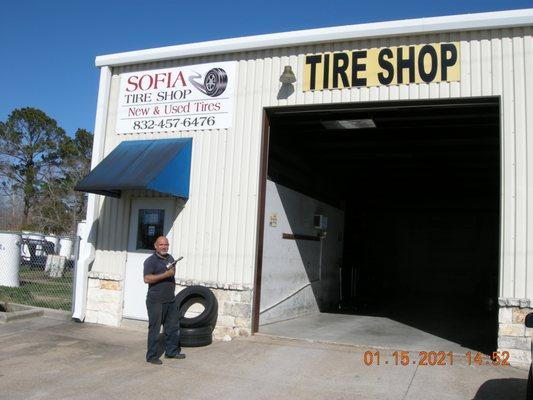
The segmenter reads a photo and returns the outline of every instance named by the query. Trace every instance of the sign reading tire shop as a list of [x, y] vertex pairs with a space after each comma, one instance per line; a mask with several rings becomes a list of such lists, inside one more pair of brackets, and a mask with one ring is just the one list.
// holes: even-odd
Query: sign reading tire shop
[[221, 62], [210, 64], [203, 64], [172, 68], [126, 73], [120, 74], [120, 86], [117, 115], [116, 132], [120, 134], [133, 133], [167, 131], [183, 131], [225, 129], [231, 126], [233, 111], [233, 100], [236, 62]]
[[303, 91], [339, 89], [354, 87], [370, 87], [391, 85], [431, 83], [460, 81], [460, 42], [439, 43], [345, 51], [341, 52], [314, 54], [310, 54], [305, 56]]

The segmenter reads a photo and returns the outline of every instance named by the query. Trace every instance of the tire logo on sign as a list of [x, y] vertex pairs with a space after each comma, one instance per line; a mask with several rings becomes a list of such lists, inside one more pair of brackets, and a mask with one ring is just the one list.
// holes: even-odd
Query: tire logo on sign
[[220, 68], [213, 68], [206, 73], [203, 83], [196, 81], [201, 78], [201, 74], [195, 73], [197, 74], [189, 77], [189, 82], [197, 89], [203, 93], [211, 97], [216, 97], [220, 95], [225, 91], [227, 84], [227, 75], [224, 69]]

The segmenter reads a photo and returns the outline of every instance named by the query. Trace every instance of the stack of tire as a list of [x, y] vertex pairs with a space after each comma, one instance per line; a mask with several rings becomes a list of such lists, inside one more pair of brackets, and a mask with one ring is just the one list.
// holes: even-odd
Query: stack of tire
[[[212, 343], [212, 333], [216, 324], [218, 313], [218, 303], [216, 298], [212, 291], [208, 288], [203, 286], [188, 286], [176, 295], [176, 304], [178, 308], [180, 316], [180, 345], [183, 347], [195, 347], [206, 346]], [[192, 317], [186, 317], [187, 309], [196, 304], [200, 304], [205, 308], [199, 315]]]

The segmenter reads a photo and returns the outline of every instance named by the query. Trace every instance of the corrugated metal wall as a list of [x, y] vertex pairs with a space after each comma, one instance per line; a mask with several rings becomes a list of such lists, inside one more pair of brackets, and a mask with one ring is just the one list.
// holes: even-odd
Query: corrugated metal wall
[[[105, 148], [106, 155], [122, 140], [175, 137], [193, 137], [193, 151], [191, 192], [189, 201], [175, 222], [172, 252], [186, 257], [180, 278], [252, 285], [255, 262], [255, 245], [257, 214], [259, 165], [263, 107], [288, 105], [414, 99], [430, 99], [477, 96], [501, 96], [502, 130], [502, 265], [500, 293], [505, 298], [533, 298], [533, 258], [530, 254], [533, 246], [533, 213], [528, 213], [528, 197], [533, 190], [533, 163], [528, 163], [527, 154], [533, 154], [533, 140], [526, 139], [533, 134], [533, 50], [532, 27], [514, 29], [410, 36], [307, 46], [155, 63], [114, 69], [113, 73]], [[131, 71], [230, 60], [238, 60], [233, 128], [226, 131], [199, 131], [191, 133], [171, 133], [116, 135], [114, 131], [119, 78], [118, 74]], [[404, 85], [385, 87], [359, 88], [301, 93], [304, 54], [367, 48], [453, 41], [461, 41], [461, 82]], [[129, 196], [121, 200], [105, 199], [99, 224], [98, 249], [94, 269], [121, 275], [124, 268], [129, 205]], [[295, 92], [286, 100], [278, 100], [279, 78], [285, 65], [291, 65], [298, 79]]]

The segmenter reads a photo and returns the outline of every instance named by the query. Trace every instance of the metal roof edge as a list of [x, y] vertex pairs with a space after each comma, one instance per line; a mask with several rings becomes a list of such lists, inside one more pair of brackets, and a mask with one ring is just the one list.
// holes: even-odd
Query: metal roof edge
[[491, 29], [498, 29], [533, 25], [533, 8], [515, 10], [444, 16], [370, 23], [294, 31], [201, 42], [105, 55], [96, 57], [95, 62], [96, 67], [128, 65], [147, 62], [152, 62], [204, 55], [224, 54], [243, 51], [249, 51], [294, 46], [314, 43], [333, 42], [355, 39], [363, 39], [424, 33], [431, 33]]

